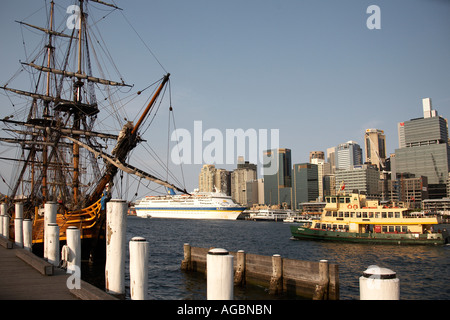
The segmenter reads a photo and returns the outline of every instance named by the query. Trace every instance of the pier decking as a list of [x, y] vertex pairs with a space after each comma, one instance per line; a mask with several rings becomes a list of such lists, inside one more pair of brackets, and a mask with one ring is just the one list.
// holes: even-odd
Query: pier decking
[[40, 258], [35, 259], [23, 249], [19, 248], [7, 249], [12, 247], [12, 242], [6, 240], [0, 237], [0, 300], [80, 300], [103, 299], [113, 299], [115, 298], [81, 280], [81, 289], [69, 289], [66, 284], [67, 279], [69, 276], [64, 270], [57, 268], [48, 268], [42, 259], [42, 263], [34, 263]]

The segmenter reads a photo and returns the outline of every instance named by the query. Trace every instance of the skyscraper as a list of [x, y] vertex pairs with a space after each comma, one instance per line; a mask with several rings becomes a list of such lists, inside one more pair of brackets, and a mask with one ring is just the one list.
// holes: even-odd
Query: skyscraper
[[294, 209], [299, 209], [299, 203], [307, 202], [316, 200], [319, 196], [318, 175], [318, 165], [309, 163], [304, 163], [300, 164], [295, 164], [293, 168], [293, 198]]
[[199, 192], [213, 192], [217, 191], [222, 192], [228, 195], [232, 194], [231, 193], [230, 172], [224, 169], [219, 169], [212, 165], [204, 164], [199, 175]]
[[[291, 206], [291, 178], [292, 174], [291, 149], [279, 149], [267, 150], [263, 152], [264, 162], [264, 200], [266, 205], [282, 205], [284, 202]], [[278, 170], [274, 173], [271, 167], [275, 165]], [[268, 161], [269, 158], [276, 163]]]
[[336, 170], [340, 169], [343, 170], [347, 170], [352, 168], [352, 166], [358, 165], [362, 165], [362, 152], [361, 148], [357, 142], [353, 141], [348, 141], [348, 142], [340, 144], [336, 147], [335, 158], [335, 162]]
[[409, 120], [399, 124], [399, 128], [403, 127], [402, 131], [403, 137], [399, 137], [399, 141], [403, 140], [404, 144], [399, 146], [395, 152], [397, 176], [401, 174], [413, 174], [417, 177], [424, 176], [428, 177], [429, 194], [430, 198], [441, 198], [446, 196], [446, 180], [448, 176], [449, 170], [450, 149], [448, 143], [448, 131], [447, 120], [437, 114], [436, 110], [432, 110], [431, 99], [427, 98], [422, 100], [424, 117]]
[[247, 182], [257, 180], [257, 166], [246, 161], [238, 161], [237, 169], [231, 173], [231, 196], [234, 201], [238, 203], [246, 206], [248, 201], [247, 196]]
[[375, 129], [367, 129], [364, 136], [365, 146], [365, 156], [366, 162], [377, 166], [380, 170], [384, 169], [386, 160], [386, 139], [383, 130]]

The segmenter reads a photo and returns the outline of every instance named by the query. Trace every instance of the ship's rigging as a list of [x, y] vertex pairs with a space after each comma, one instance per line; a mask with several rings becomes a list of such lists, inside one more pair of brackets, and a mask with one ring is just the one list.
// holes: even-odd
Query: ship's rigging
[[[72, 16], [73, 28], [68, 28], [67, 14], [60, 24], [56, 23], [56, 9], [67, 10], [51, 0], [48, 16], [48, 25], [44, 27], [23, 21], [18, 22], [22, 28], [42, 35], [41, 49], [35, 51], [34, 57], [26, 53], [26, 61], [21, 61], [18, 73], [5, 84], [0, 87], [11, 102], [17, 98], [24, 99], [24, 104], [13, 103], [14, 112], [2, 119], [5, 133], [10, 136], [0, 138], [1, 144], [21, 146], [15, 157], [17, 170], [10, 186], [9, 197], [25, 196], [32, 206], [39, 206], [48, 201], [58, 201], [70, 210], [77, 210], [91, 205], [99, 200], [106, 185], [113, 185], [118, 171], [134, 175], [140, 180], [144, 180], [182, 192], [186, 190], [168, 181], [168, 175], [164, 178], [152, 171], [149, 173], [130, 164], [130, 155], [133, 149], [145, 139], [139, 135], [145, 120], [152, 116], [161, 102], [171, 74], [166, 75], [152, 86], [136, 92], [131, 84], [126, 83], [115, 65], [108, 50], [97, 46], [104, 43], [101, 33], [97, 33], [97, 24], [103, 17], [92, 23], [91, 18], [96, 17], [88, 5], [92, 2], [109, 10], [108, 15], [120, 8], [113, 4], [95, 0], [81, 0], [76, 2]], [[141, 116], [130, 122], [125, 113], [130, 103], [152, 87], [154, 91]], [[22, 73], [29, 74], [31, 85], [28, 89], [12, 86], [14, 78]], [[114, 73], [107, 70], [100, 62], [109, 61]], [[105, 53], [106, 59], [100, 58], [100, 53]], [[119, 124], [114, 125], [113, 120]]]

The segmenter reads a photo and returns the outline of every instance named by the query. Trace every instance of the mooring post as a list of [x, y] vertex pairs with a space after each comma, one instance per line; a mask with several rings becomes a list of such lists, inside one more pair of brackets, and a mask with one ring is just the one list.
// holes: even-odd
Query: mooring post
[[9, 240], [10, 232], [9, 226], [10, 224], [10, 218], [9, 216], [5, 211], [5, 215], [3, 217], [3, 235], [6, 240]]
[[45, 203], [44, 208], [44, 258], [48, 260], [48, 254], [47, 250], [48, 246], [47, 242], [48, 240], [48, 231], [47, 233], [48, 224], [52, 223], [56, 223], [57, 208], [57, 204], [58, 203], [49, 201], [50, 202]]
[[359, 278], [360, 288], [360, 300], [400, 300], [400, 281], [397, 277], [395, 272], [389, 269], [385, 268], [381, 268], [375, 265], [373, 265], [368, 267], [368, 269], [364, 271], [362, 276]]
[[245, 251], [243, 250], [239, 250], [236, 255], [236, 271], [234, 275], [234, 285], [244, 286], [245, 284], [245, 267], [246, 269], [245, 262]]
[[28, 250], [28, 251], [32, 251], [32, 225], [33, 223], [31, 219], [24, 219], [23, 222], [23, 244], [24, 248]]
[[74, 226], [71, 226], [66, 229], [66, 243], [68, 248], [67, 267], [67, 273], [71, 274], [77, 272], [81, 277], [81, 233], [79, 229]]
[[183, 249], [184, 251], [184, 258], [182, 261], [181, 266], [181, 270], [188, 271], [189, 271], [192, 269], [191, 258], [191, 247], [189, 243], [184, 243]]
[[130, 259], [129, 265], [130, 275], [130, 294], [132, 300], [147, 300], [148, 296], [148, 270], [149, 248], [149, 242], [145, 238], [141, 237], [133, 237], [129, 243]]
[[23, 203], [21, 202], [19, 202], [15, 204], [15, 218], [19, 218], [23, 219]]
[[125, 256], [126, 234], [126, 226], [127, 204], [125, 200], [113, 199], [106, 204], [107, 223], [106, 228], [106, 241], [107, 245], [106, 252], [105, 275], [105, 285], [107, 293], [123, 298], [125, 293]]
[[272, 257], [272, 276], [270, 282], [269, 290], [269, 294], [274, 294], [272, 295], [281, 294], [283, 291], [282, 270], [282, 259], [280, 255], [275, 253]]
[[15, 245], [20, 248], [23, 248], [23, 219], [21, 218], [15, 218], [14, 221], [14, 237]]
[[6, 213], [6, 205], [5, 203], [1, 203], [0, 206], [0, 236], [4, 237], [4, 233], [3, 224], [4, 224], [3, 220], [4, 216]]
[[329, 276], [329, 271], [328, 260], [320, 260], [319, 263], [319, 282], [316, 286], [315, 291], [313, 295], [313, 300], [328, 300], [328, 296]]
[[207, 255], [207, 300], [232, 300], [234, 295], [233, 270], [233, 257], [226, 249], [216, 248], [210, 250]]
[[58, 266], [60, 262], [59, 235], [59, 228], [58, 224], [54, 223], [49, 223], [46, 230], [48, 234], [47, 241], [47, 252], [48, 256], [47, 259], [49, 263], [55, 266]]

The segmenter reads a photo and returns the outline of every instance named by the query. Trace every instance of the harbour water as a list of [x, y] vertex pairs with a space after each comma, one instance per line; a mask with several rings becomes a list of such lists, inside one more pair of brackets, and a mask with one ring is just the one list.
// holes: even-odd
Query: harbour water
[[[248, 253], [267, 255], [279, 254], [283, 257], [300, 260], [317, 261], [324, 259], [339, 265], [340, 300], [359, 300], [359, 278], [364, 270], [372, 264], [388, 268], [396, 272], [400, 282], [400, 299], [405, 300], [450, 300], [450, 245], [440, 246], [409, 246], [381, 245], [291, 240], [289, 224], [278, 222], [268, 222], [212, 220], [145, 219], [129, 216], [127, 222], [127, 236], [128, 240], [135, 236], [145, 237], [150, 243], [149, 280], [149, 300], [206, 300], [206, 280], [203, 274], [181, 272], [180, 266], [183, 255], [183, 244], [187, 243], [197, 247], [220, 247], [232, 251], [244, 250]], [[264, 288], [250, 286], [244, 289], [235, 289], [235, 300], [299, 299], [296, 297], [289, 296], [276, 297], [270, 296]], [[128, 254], [127, 252], [126, 273], [126, 294], [129, 298]], [[449, 225], [439, 225], [440, 228], [449, 228]], [[83, 278], [88, 278], [85, 272]]]

